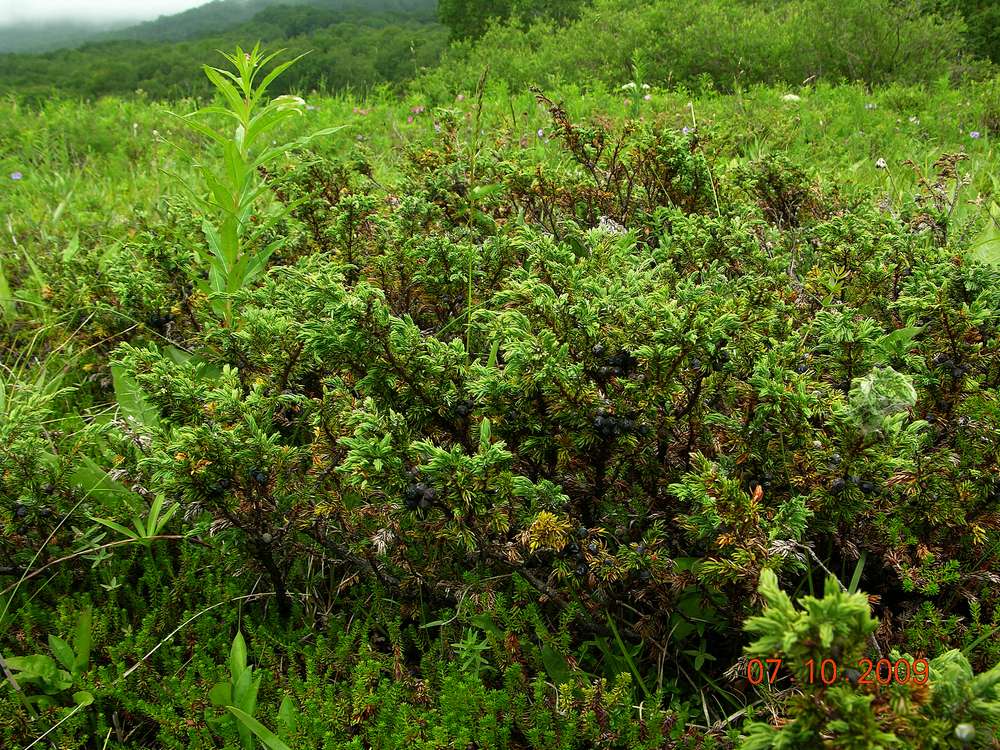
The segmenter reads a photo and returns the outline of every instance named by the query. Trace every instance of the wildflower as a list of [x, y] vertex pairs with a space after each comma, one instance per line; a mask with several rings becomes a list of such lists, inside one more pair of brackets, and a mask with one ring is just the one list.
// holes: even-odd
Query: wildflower
[[873, 102], [869, 102], [864, 105], [866, 110], [873, 110], [877, 108], [877, 104]]
[[911, 116], [908, 121], [912, 124], [919, 124], [919, 118], [915, 116]]
[[22, 179], [23, 178], [23, 174], [19, 171], [15, 171], [11, 173], [10, 174], [10, 179], [13, 180], [18, 181]]
[[649, 84], [645, 83], [643, 83], [642, 86], [643, 90], [646, 90], [647, 92], [651, 88]]
[[649, 95], [648, 93], [643, 96], [644, 101], [651, 101], [652, 97], [650, 93]]
[[410, 114], [407, 118], [407, 122], [408, 124], [412, 124], [414, 121], [414, 117], [411, 115]]
[[875, 165], [877, 169], [887, 169], [887, 163], [885, 159], [880, 157], [876, 160]]
[[435, 122], [433, 126], [435, 131], [435, 132], [439, 133], [442, 131], [442, 127], [439, 122]]
[[624, 101], [624, 105], [626, 106], [630, 106], [632, 103], [631, 99], [625, 99]]
[[305, 101], [300, 97], [292, 95], [283, 95], [276, 98], [273, 103], [276, 104], [279, 110], [298, 109], [305, 106]]
[[981, 133], [978, 131], [974, 131], [970, 132], [970, 137], [973, 139], [978, 139], [981, 137]]
[[411, 108], [411, 112], [416, 115], [422, 114], [425, 110], [425, 107], [421, 106], [413, 106], [415, 107]]
[[622, 90], [629, 91], [636, 89], [636, 83], [634, 82], [629, 82], [621, 86]]
[[540, 128], [539, 128], [537, 132], [537, 136], [539, 139], [544, 138], [544, 129]]
[[686, 135], [690, 134], [691, 130], [691, 128], [684, 126], [682, 129], [682, 134], [686, 136]]
[[969, 743], [976, 737], [976, 729], [974, 725], [967, 723], [961, 723], [956, 725], [954, 731], [955, 737], [964, 743]]
[[309, 111], [314, 111], [318, 109], [316, 106], [312, 105], [306, 105], [306, 110]]
[[796, 102], [801, 101], [801, 97], [795, 94], [789, 93], [782, 97], [783, 101], [790, 102]]
[[456, 100], [460, 102], [464, 101], [465, 97], [464, 94], [458, 94], [458, 97], [457, 95]]

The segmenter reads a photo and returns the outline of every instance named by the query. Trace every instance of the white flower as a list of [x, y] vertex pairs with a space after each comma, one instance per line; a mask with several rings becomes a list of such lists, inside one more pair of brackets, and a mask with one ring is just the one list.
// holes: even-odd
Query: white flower
[[623, 234], [626, 232], [626, 228], [612, 218], [605, 216], [601, 216], [599, 222], [597, 229], [612, 234]]
[[643, 83], [642, 86], [643, 90], [650, 90], [650, 85], [646, 83]]
[[305, 107], [305, 100], [299, 96], [289, 95], [283, 95], [276, 98], [274, 102], [280, 110], [291, 109], [300, 110]]
[[633, 90], [637, 87], [635, 82], [630, 81], [622, 86], [622, 90]]
[[877, 169], [887, 169], [887, 163], [885, 159], [880, 157], [876, 160], [875, 165]]
[[801, 97], [795, 94], [789, 93], [782, 97], [783, 101], [792, 102], [796, 102], [801, 101]]

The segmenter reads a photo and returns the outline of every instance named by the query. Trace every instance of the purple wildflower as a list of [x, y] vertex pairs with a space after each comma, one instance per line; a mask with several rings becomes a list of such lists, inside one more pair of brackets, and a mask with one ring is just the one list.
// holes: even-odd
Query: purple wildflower
[[23, 174], [19, 171], [15, 171], [11, 173], [10, 174], [10, 179], [13, 180], [17, 181], [22, 179], [23, 178]]
[[537, 132], [537, 136], [539, 139], [544, 138], [544, 130], [540, 127]]
[[978, 131], [974, 131], [970, 132], [970, 137], [973, 139], [978, 139], [981, 137], [981, 133]]
[[412, 124], [414, 121], [414, 117], [411, 115], [410, 114], [407, 118], [407, 122], [408, 124]]
[[688, 135], [691, 131], [690, 127], [684, 126], [681, 131], [684, 136]]

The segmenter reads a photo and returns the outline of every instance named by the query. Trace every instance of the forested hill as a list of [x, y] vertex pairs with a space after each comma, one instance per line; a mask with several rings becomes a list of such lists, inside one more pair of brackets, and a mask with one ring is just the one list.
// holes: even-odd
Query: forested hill
[[286, 6], [307, 6], [306, 17], [318, 20], [323, 19], [330, 25], [346, 15], [354, 17], [361, 15], [390, 13], [418, 16], [425, 20], [435, 20], [436, 0], [214, 0], [205, 4], [183, 12], [108, 33], [106, 39], [131, 39], [143, 41], [181, 41], [223, 33], [256, 18], [263, 12], [271, 21], [290, 13], [301, 23], [302, 16]]
[[[16, 94], [29, 101], [57, 94], [88, 98], [110, 95], [130, 96], [139, 92], [156, 99], [208, 94], [207, 81], [191, 79], [191, 59], [214, 60], [217, 50], [260, 40], [271, 47], [284, 47], [291, 53], [311, 52], [283, 82], [291, 90], [363, 88], [408, 79], [420, 70], [435, 64], [448, 41], [448, 30], [436, 22], [434, 0], [319, 0], [315, 3], [273, 4], [258, 0], [245, 4], [230, 0], [220, 0], [193, 10], [116, 33], [117, 38], [40, 54], [0, 54], [0, 94]], [[202, 33], [228, 9], [252, 7], [258, 8], [253, 16], [214, 33]]]

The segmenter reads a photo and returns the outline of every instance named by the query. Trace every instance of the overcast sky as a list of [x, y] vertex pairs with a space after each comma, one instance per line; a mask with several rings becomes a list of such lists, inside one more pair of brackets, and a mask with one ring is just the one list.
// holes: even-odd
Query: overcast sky
[[174, 13], [203, 4], [208, 0], [0, 0], [0, 26], [24, 22], [63, 20], [78, 21], [151, 20], [161, 15]]

